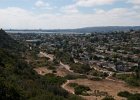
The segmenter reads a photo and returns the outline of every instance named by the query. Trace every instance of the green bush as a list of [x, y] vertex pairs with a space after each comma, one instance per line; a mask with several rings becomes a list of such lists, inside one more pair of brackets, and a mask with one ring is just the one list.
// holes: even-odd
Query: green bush
[[116, 75], [117, 78], [125, 81], [128, 85], [137, 87], [140, 86], [140, 80], [135, 77], [132, 75], [120, 74], [122, 75]]
[[134, 94], [130, 95], [127, 99], [128, 100], [140, 100], [140, 94]]
[[127, 91], [121, 91], [123, 92], [119, 92], [117, 95], [122, 97], [126, 97], [130, 96], [130, 93]]
[[74, 88], [78, 86], [78, 84], [76, 83], [69, 83], [69, 86]]
[[66, 79], [62, 77], [58, 76], [56, 76], [53, 74], [46, 74], [46, 75], [42, 77], [42, 82], [45, 82], [46, 84], [55, 85], [62, 85], [65, 81], [66, 83]]
[[65, 76], [66, 79], [71, 80], [81, 78], [79, 79], [87, 78], [87, 76], [85, 75], [75, 75], [69, 74]]
[[81, 74], [85, 73], [84, 74], [90, 71], [91, 69], [89, 65], [87, 64], [75, 63], [71, 63], [70, 66], [71, 66], [71, 70], [72, 70], [77, 73], [83, 73]]
[[75, 92], [75, 94], [79, 95], [83, 95], [86, 94], [87, 91], [90, 91], [90, 88], [86, 86], [80, 85], [79, 85], [76, 83], [69, 83], [69, 86], [74, 88]]
[[77, 86], [73, 89], [75, 89], [75, 94], [80, 95], [81, 95], [85, 92], [90, 90], [90, 88], [82, 85], [78, 85], [80, 86]]
[[127, 83], [132, 86], [137, 86], [135, 87], [140, 86], [140, 81], [139, 80], [132, 77], [128, 77], [126, 80]]
[[127, 98], [127, 100], [140, 100], [140, 94], [139, 93], [133, 94], [126, 91], [122, 91], [124, 92], [119, 92], [118, 95], [119, 96]]
[[92, 77], [94, 78], [90, 78], [90, 80], [96, 81], [100, 81], [103, 80], [99, 77]]

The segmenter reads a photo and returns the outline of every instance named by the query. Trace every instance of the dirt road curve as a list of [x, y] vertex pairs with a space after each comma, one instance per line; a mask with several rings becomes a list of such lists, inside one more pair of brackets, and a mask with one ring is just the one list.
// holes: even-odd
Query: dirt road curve
[[70, 80], [66, 80], [68, 81], [64, 83], [61, 87], [70, 93], [75, 94], [74, 91], [75, 90], [67, 85], [72, 82]]

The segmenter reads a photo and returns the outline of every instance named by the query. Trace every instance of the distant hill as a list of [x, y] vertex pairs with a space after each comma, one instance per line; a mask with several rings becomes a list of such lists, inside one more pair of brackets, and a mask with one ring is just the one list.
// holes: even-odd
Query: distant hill
[[136, 30], [140, 30], [140, 26], [108, 26], [104, 27], [87, 27], [83, 28], [71, 29], [58, 29], [44, 30], [39, 29], [41, 30], [7, 30], [8, 33], [45, 33], [49, 32], [52, 33], [50, 32], [55, 33], [53, 32], [59, 33], [63, 32], [66, 33], [64, 32], [75, 33], [84, 33], [99, 32], [105, 32], [103, 33], [118, 31], [123, 31]]
[[83, 33], [99, 32], [106, 32], [104, 33], [108, 32], [119, 31], [123, 31], [136, 30], [140, 30], [140, 26], [109, 26], [107, 27], [89, 27], [74, 29], [67, 29], [53, 30], [47, 30], [45, 31], [52, 32], [70, 32]]

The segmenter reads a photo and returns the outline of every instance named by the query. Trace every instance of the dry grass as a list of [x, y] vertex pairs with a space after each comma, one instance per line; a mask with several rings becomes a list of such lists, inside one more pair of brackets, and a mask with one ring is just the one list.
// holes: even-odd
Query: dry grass
[[[125, 100], [125, 99], [118, 96], [117, 95], [118, 92], [123, 91], [128, 91], [132, 93], [136, 93], [136, 92], [140, 93], [140, 88], [136, 88], [127, 86], [125, 83], [115, 82], [107, 80], [97, 81], [93, 81], [86, 79], [79, 79], [75, 80], [70, 80], [69, 83], [78, 83], [80, 85], [84, 85], [90, 87], [91, 91], [92, 89], [91, 94], [93, 94], [95, 90], [98, 90], [100, 92], [107, 92], [107, 93], [115, 98], [115, 100]], [[87, 100], [100, 100], [104, 97], [102, 96], [94, 96], [90, 95], [92, 96], [81, 96], [83, 97]], [[66, 84], [64, 88], [67, 90], [69, 89], [71, 90], [68, 90], [72, 92], [73, 89], [70, 89], [69, 85], [68, 87]]]

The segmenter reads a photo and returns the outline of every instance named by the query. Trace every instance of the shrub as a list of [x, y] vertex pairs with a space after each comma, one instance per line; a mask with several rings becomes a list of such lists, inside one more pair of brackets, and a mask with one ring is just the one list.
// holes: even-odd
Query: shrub
[[77, 73], [83, 73], [81, 74], [85, 73], [84, 74], [90, 71], [91, 69], [89, 65], [87, 64], [75, 63], [71, 63], [70, 66], [71, 66], [71, 70], [72, 70]]
[[78, 84], [76, 83], [69, 83], [69, 86], [74, 88], [78, 86]]
[[100, 81], [103, 80], [99, 77], [92, 77], [94, 78], [90, 78], [90, 80], [96, 81]]
[[122, 91], [124, 92], [119, 92], [118, 95], [119, 96], [127, 98], [127, 100], [140, 100], [140, 94], [139, 93], [133, 94], [126, 91]]
[[121, 91], [123, 92], [119, 92], [117, 95], [122, 97], [126, 97], [130, 96], [130, 93], [127, 91]]
[[140, 94], [134, 94], [130, 95], [127, 99], [128, 100], [140, 100]]
[[140, 86], [140, 80], [135, 78], [134, 76], [130, 75], [123, 74], [121, 75], [116, 75], [117, 78], [125, 81], [128, 85], [137, 87]]
[[140, 84], [139, 80], [136, 79], [132, 77], [130, 77], [126, 79], [126, 81], [129, 85], [133, 86], [137, 86], [135, 87], [140, 86]]
[[90, 88], [82, 85], [78, 85], [80, 86], [75, 87], [75, 94], [79, 95], [84, 94], [82, 93], [90, 90]]
[[65, 76], [66, 79], [71, 80], [81, 78], [81, 79], [86, 78], [87, 78], [86, 75], [71, 75], [69, 74]]
[[45, 82], [46, 84], [55, 85], [62, 85], [65, 81], [66, 83], [66, 79], [62, 77], [58, 76], [56, 76], [53, 74], [48, 74], [44, 76], [43, 75], [42, 82]]

